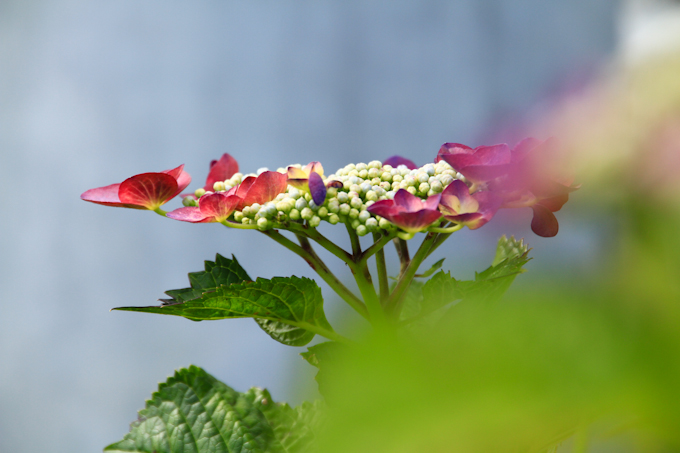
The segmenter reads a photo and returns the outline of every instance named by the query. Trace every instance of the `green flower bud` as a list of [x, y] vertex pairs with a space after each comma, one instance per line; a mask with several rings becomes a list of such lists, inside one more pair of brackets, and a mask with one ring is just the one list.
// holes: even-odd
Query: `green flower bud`
[[327, 218], [328, 222], [334, 225], [338, 223], [340, 220], [339, 216], [336, 214], [332, 214]]
[[359, 220], [357, 219], [353, 219], [352, 221], [351, 219], [350, 225], [352, 228], [356, 230], [361, 224]]
[[291, 209], [289, 213], [288, 214], [289, 219], [294, 220], [299, 220], [301, 216], [300, 211], [297, 209]]
[[430, 185], [430, 189], [435, 193], [441, 193], [443, 190], [443, 186], [439, 180], [434, 180]]
[[344, 215], [349, 215], [351, 208], [349, 204], [345, 203], [344, 203], [339, 206], [339, 214]]
[[388, 163], [386, 166], [385, 164], [382, 168], [384, 172], [390, 172], [395, 169], [390, 165]]
[[416, 187], [410, 186], [406, 188], [407, 191], [413, 195], [416, 195], [417, 193]]
[[186, 207], [197, 206], [197, 203], [195, 199], [191, 197], [185, 197], [184, 199], [183, 197], [182, 204]]
[[376, 178], [381, 176], [381, 173], [379, 169], [374, 167], [375, 168], [370, 168], [368, 171], [368, 177], [372, 179], [372, 178]]
[[388, 229], [392, 227], [393, 225], [387, 219], [383, 218], [381, 218], [379, 222], [379, 224], [380, 228], [384, 229]]
[[308, 222], [309, 226], [315, 228], [319, 226], [321, 221], [321, 220], [319, 216], [313, 216]]
[[440, 181], [443, 186], [447, 186], [453, 182], [454, 180], [454, 178], [450, 175], [448, 174], [444, 174], [439, 177], [439, 179]]
[[295, 209], [299, 210], [300, 211], [308, 206], [307, 201], [302, 197], [301, 197], [297, 199], [295, 205]]
[[366, 193], [366, 200], [375, 201], [379, 200], [378, 199], [378, 195], [375, 191], [371, 190]]
[[204, 195], [207, 192], [202, 188], [200, 188], [195, 190], [194, 194], [197, 199]]
[[358, 176], [363, 179], [366, 179], [368, 176], [368, 171], [365, 169], [359, 171]]
[[428, 182], [429, 176], [428, 174], [424, 172], [421, 172], [417, 174], [416, 178], [417, 182], [422, 183]]
[[343, 188], [346, 190], [350, 190], [350, 188], [352, 184], [348, 178], [347, 180], [343, 181]]
[[234, 215], [234, 220], [237, 222], [242, 222], [242, 221], [244, 217], [243, 213], [239, 211], [235, 211], [233, 215]]
[[352, 219], [357, 219], [357, 218], [359, 214], [359, 210], [355, 208], [351, 208], [349, 213], [349, 217]]
[[392, 181], [395, 182], [399, 183], [399, 182], [403, 181], [403, 176], [399, 175], [401, 174], [396, 174], [392, 176]]
[[276, 203], [276, 207], [277, 211], [280, 211], [286, 213], [290, 211], [292, 207], [292, 205], [291, 204], [283, 200]]
[[319, 206], [312, 200], [310, 200], [308, 204], [309, 208], [313, 210], [313, 211], [317, 211], [319, 208]]
[[405, 182], [406, 187], [411, 187], [415, 186], [416, 182], [416, 180], [414, 176], [410, 175], [406, 175], [403, 180], [404, 184]]
[[304, 199], [308, 202], [312, 200], [311, 194], [307, 193], [304, 194]]
[[358, 197], [354, 197], [356, 198], [352, 198], [350, 202], [350, 206], [353, 208], [359, 209], [362, 207], [363, 203], [363, 201]]
[[246, 217], [250, 217], [254, 215], [254, 214], [255, 213], [251, 214], [251, 207], [244, 207], [242, 210], [243, 215]]
[[376, 160], [369, 162], [368, 165], [367, 165], [369, 169], [373, 168], [380, 169], [382, 168], [382, 162], [378, 161], [379, 160]]
[[346, 203], [349, 201], [349, 197], [347, 193], [345, 192], [339, 192], [337, 195], [337, 199], [339, 202], [340, 203]]
[[389, 182], [390, 182], [393, 180], [393, 176], [391, 173], [387, 172], [383, 172], [381, 175], [381, 177], [382, 181]]
[[426, 182], [422, 182], [418, 187], [418, 191], [421, 193], [427, 193], [430, 189], [430, 185]]
[[251, 218], [245, 217], [244, 217], [241, 222], [245, 225], [253, 224], [253, 220]]
[[365, 170], [367, 169], [367, 165], [364, 163], [359, 163], [357, 164], [356, 165], [356, 170], [361, 171], [361, 170]]
[[269, 221], [265, 218], [260, 218], [257, 222], [258, 229], [262, 230], [266, 230], [267, 229], [269, 225]]
[[303, 208], [300, 213], [301, 217], [306, 220], [310, 220], [314, 215], [314, 213], [310, 208], [306, 207], [307, 208]]
[[328, 202], [328, 211], [330, 211], [332, 213], [338, 213], [340, 205], [337, 199], [334, 199]]
[[225, 183], [222, 181], [216, 181], [213, 186], [213, 190], [216, 192], [225, 190]]
[[250, 206], [252, 215], [255, 215], [260, 210], [262, 206], [261, 205], [257, 203], [254, 203]]
[[378, 226], [378, 221], [374, 218], [370, 218], [366, 220], [365, 225], [368, 230], [372, 232], [377, 230]]
[[324, 218], [328, 216], [328, 210], [326, 207], [322, 207], [318, 209], [317, 214], [320, 218]]
[[328, 198], [332, 198], [336, 197], [337, 193], [338, 193], [338, 189], [334, 187], [331, 187], [327, 189], [327, 196]]
[[357, 235], [362, 236], [366, 235], [368, 233], [368, 229], [363, 225], [359, 225], [356, 229], [356, 231]]
[[365, 223], [371, 216], [369, 212], [365, 210], [359, 212], [358, 219], [360, 222]]

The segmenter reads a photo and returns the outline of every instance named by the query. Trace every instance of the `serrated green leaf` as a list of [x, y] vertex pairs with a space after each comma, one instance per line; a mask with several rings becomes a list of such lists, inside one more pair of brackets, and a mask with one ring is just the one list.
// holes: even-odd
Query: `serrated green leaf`
[[165, 292], [171, 299], [164, 299], [163, 301], [166, 305], [170, 304], [181, 303], [198, 298], [206, 291], [211, 291], [220, 286], [243, 282], [252, 280], [241, 266], [233, 255], [231, 260], [217, 254], [214, 262], [205, 260], [205, 271], [189, 273], [190, 287], [181, 289], [169, 290]]
[[431, 266], [427, 271], [421, 274], [417, 274], [413, 277], [423, 278], [427, 278], [433, 274], [442, 267], [445, 258], [442, 258]]
[[328, 341], [309, 347], [307, 351], [300, 353], [305, 360], [313, 366], [319, 369], [315, 377], [321, 394], [327, 396], [325, 391], [327, 376], [332, 375], [332, 367], [339, 362], [344, 351], [347, 351], [347, 346], [334, 341]]
[[270, 337], [279, 342], [291, 346], [303, 346], [309, 343], [314, 338], [315, 334], [307, 330], [287, 324], [282, 322], [259, 318], [254, 318], [255, 321]]
[[[513, 236], [509, 239], [504, 236], [499, 241], [496, 257], [493, 265], [481, 272], [475, 274], [475, 279], [471, 281], [461, 281], [456, 279], [448, 272], [441, 271], [437, 273], [420, 288], [421, 296], [421, 309], [414, 313], [414, 309], [418, 304], [412, 304], [409, 315], [402, 315], [402, 319], [421, 318], [455, 301], [474, 301], [478, 303], [492, 303], [500, 299], [507, 290], [518, 274], [524, 272], [523, 266], [529, 261], [528, 255], [529, 249], [522, 240], [516, 241]], [[409, 301], [407, 297], [403, 306], [408, 307]]]
[[160, 384], [158, 390], [139, 413], [139, 419], [131, 424], [131, 431], [121, 441], [108, 446], [104, 451], [124, 453], [257, 453], [300, 453], [309, 451], [314, 440], [314, 430], [318, 427], [320, 418], [320, 405], [307, 403], [298, 408], [291, 408], [287, 404], [275, 403], [267, 390], [255, 388], [240, 394], [196, 366], [178, 371], [164, 383]]
[[265, 329], [274, 339], [289, 341], [301, 346], [303, 340], [309, 342], [316, 333], [326, 334], [334, 332], [324, 314], [321, 290], [312, 279], [293, 277], [275, 277], [271, 280], [259, 278], [254, 282], [248, 282], [215, 288], [213, 292], [205, 292], [198, 298], [179, 303], [142, 307], [120, 307], [113, 310], [144, 312], [180, 316], [195, 320], [212, 320], [251, 317], [282, 323], [314, 333], [306, 334], [293, 330], [286, 332], [280, 329], [276, 331], [276, 325], [270, 326], [274, 335]]

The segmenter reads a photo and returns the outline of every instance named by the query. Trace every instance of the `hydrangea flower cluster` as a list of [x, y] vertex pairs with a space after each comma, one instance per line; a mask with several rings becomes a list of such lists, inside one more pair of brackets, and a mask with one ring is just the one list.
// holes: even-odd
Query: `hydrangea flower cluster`
[[[84, 200], [107, 205], [154, 210], [172, 219], [195, 223], [218, 222], [231, 227], [265, 230], [283, 228], [299, 223], [315, 229], [323, 221], [333, 224], [344, 223], [361, 237], [369, 233], [395, 234], [407, 240], [420, 231], [453, 232], [465, 226], [471, 229], [479, 228], [489, 221], [499, 208], [530, 207], [535, 211], [531, 227], [536, 234], [547, 237], [557, 234], [557, 221], [553, 214], [568, 200], [568, 193], [578, 188], [546, 169], [544, 162], [553, 142], [526, 139], [511, 150], [506, 144], [473, 148], [451, 142], [443, 145], [434, 162], [418, 167], [410, 160], [395, 155], [384, 162], [375, 160], [367, 163], [349, 164], [326, 177], [322, 165], [316, 161], [304, 166], [298, 164], [272, 171], [263, 168], [252, 174], [240, 174], [237, 161], [227, 153], [212, 163], [205, 186], [184, 197], [183, 207], [165, 214], [159, 207], [188, 185], [190, 178], [180, 167], [172, 171], [136, 175], [122, 183], [87, 191], [81, 196]], [[134, 188], [135, 199], [130, 201], [130, 187]]]

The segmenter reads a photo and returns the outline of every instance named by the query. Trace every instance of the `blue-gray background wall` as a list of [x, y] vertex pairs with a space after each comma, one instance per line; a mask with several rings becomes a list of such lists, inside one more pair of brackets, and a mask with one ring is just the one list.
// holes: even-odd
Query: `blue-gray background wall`
[[[81, 202], [78, 195], [87, 189], [120, 181], [133, 174], [167, 169], [185, 163], [198, 188], [203, 184], [209, 161], [229, 151], [246, 171], [320, 159], [329, 173], [347, 163], [403, 154], [422, 164], [432, 159], [443, 142], [456, 141], [474, 145], [516, 139], [514, 131], [540, 103], [593, 73], [615, 48], [617, 5], [614, 0], [547, 1], [543, 0], [317, 1], [176, 1], [0, 0], [0, 157], [2, 205], [0, 228], [0, 452], [91, 452], [121, 438], [156, 384], [177, 368], [195, 363], [240, 391], [254, 385], [268, 387], [276, 399], [299, 402], [313, 386], [313, 371], [296, 355], [302, 350], [274, 343], [251, 320], [193, 323], [184, 319], [107, 311], [114, 306], [152, 304], [167, 289], [186, 286], [186, 272], [197, 270], [216, 253], [235, 254], [252, 276], [313, 275], [303, 262], [254, 232], [226, 231], [218, 225], [193, 225], [165, 220], [152, 213], [103, 207]], [[575, 263], [593, 251], [593, 236], [575, 222], [552, 241], [529, 236], [527, 212], [521, 224], [491, 225], [473, 234], [462, 232], [441, 249], [449, 267], [466, 277], [493, 257], [492, 240], [505, 231], [528, 237], [544, 269], [559, 265], [549, 260], [556, 255]], [[324, 285], [332, 320], [346, 317]], [[332, 263], [339, 274], [345, 267]]]

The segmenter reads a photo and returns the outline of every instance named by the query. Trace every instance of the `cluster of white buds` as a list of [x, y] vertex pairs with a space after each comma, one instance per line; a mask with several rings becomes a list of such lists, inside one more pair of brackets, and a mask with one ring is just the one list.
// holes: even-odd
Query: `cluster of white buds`
[[[383, 165], [379, 160], [366, 163], [350, 164], [323, 179], [326, 184], [332, 181], [339, 181], [343, 187], [328, 187], [325, 202], [320, 206], [315, 204], [310, 193], [298, 189], [289, 185], [286, 191], [277, 195], [275, 199], [261, 205], [256, 203], [233, 213], [233, 220], [240, 223], [257, 225], [259, 229], [266, 230], [271, 228], [284, 227], [287, 222], [306, 223], [312, 227], [318, 227], [322, 220], [332, 224], [344, 223], [353, 228], [359, 236], [382, 230], [389, 231], [397, 228], [386, 219], [372, 214], [366, 209], [372, 204], [380, 200], [392, 199], [399, 189], [403, 189], [423, 199], [441, 192], [456, 179], [465, 180], [461, 174], [456, 172], [447, 162], [430, 163], [415, 169], [410, 169], [404, 165], [395, 166]], [[213, 188], [215, 192], [224, 192], [239, 184], [245, 177], [257, 175], [236, 173], [228, 180], [216, 182]], [[196, 206], [200, 197], [209, 192], [199, 189], [195, 193], [196, 198], [186, 197], [183, 202], [187, 206]], [[286, 174], [286, 168], [280, 168], [276, 171]], [[293, 167], [302, 168], [298, 163]]]

